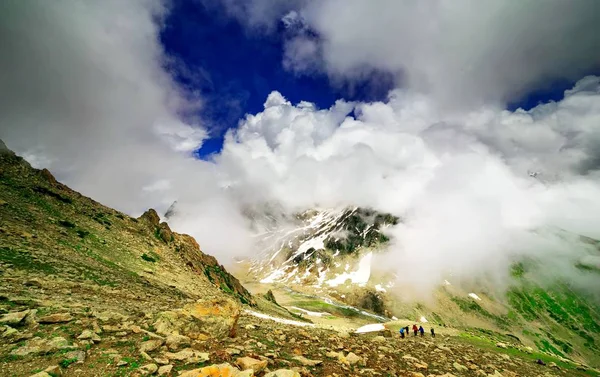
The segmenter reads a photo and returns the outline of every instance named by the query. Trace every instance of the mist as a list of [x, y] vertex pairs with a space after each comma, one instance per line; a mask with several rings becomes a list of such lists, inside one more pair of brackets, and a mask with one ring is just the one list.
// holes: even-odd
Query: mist
[[[275, 32], [274, 24], [294, 10], [303, 25], [287, 36], [292, 44], [309, 28], [320, 36], [314, 48], [286, 49], [284, 66], [298, 74], [308, 74], [302, 67], [327, 73], [332, 80], [351, 80], [374, 68], [397, 72], [398, 86], [385, 101], [369, 103], [339, 101], [326, 110], [307, 102], [293, 104], [275, 90], [265, 100], [263, 112], [247, 115], [226, 136], [222, 152], [207, 162], [193, 155], [209, 135], [200, 116], [204, 100], [174, 82], [158, 38], [169, 2], [147, 1], [76, 3], [64, 0], [51, 3], [40, 1], [6, 1], [0, 4], [0, 43], [5, 46], [0, 57], [0, 139], [37, 167], [48, 167], [59, 179], [84, 194], [134, 216], [153, 206], [162, 214], [177, 199], [177, 205], [168, 223], [177, 231], [193, 234], [204, 251], [226, 263], [236, 256], [256, 256], [255, 229], [245, 214], [248, 208], [277, 208], [285, 216], [311, 208], [368, 207], [401, 217], [404, 221], [389, 230], [392, 240], [380, 263], [399, 269], [399, 280], [431, 288], [442, 282], [450, 271], [457, 279], [486, 274], [503, 280], [512, 261], [533, 257], [572, 280], [576, 271], [561, 267], [598, 253], [576, 237], [563, 238], [563, 232], [600, 239], [600, 169], [600, 77], [582, 75], [599, 62], [598, 3], [584, 0], [567, 4], [530, 1], [522, 5], [469, 2], [378, 2], [367, 10], [362, 1], [293, 2], [253, 13], [248, 29], [263, 33]], [[579, 79], [559, 102], [544, 103], [529, 110], [506, 111], [506, 102], [555, 79]], [[258, 0], [239, 8], [234, 1], [225, 4], [233, 18], [253, 9]], [[417, 263], [419, 270], [406, 269], [406, 263]]]

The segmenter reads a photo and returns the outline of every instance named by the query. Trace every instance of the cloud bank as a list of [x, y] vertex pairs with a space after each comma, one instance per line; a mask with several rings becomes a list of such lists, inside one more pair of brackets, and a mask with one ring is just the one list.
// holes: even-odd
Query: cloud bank
[[[242, 211], [265, 204], [288, 213], [314, 207], [363, 206], [397, 214], [405, 221], [391, 231], [394, 240], [384, 264], [402, 268], [404, 280], [434, 285], [449, 271], [469, 277], [475, 272], [505, 272], [509, 261], [523, 257], [541, 258], [551, 265], [565, 265], [595, 252], [565, 235], [564, 231], [599, 239], [600, 196], [598, 143], [600, 139], [600, 78], [579, 76], [598, 61], [598, 33], [589, 33], [600, 12], [594, 10], [596, 2], [582, 0], [565, 5], [561, 2], [500, 3], [458, 2], [375, 2], [368, 8], [360, 1], [249, 2], [244, 6], [226, 2], [232, 16], [255, 9], [246, 22], [260, 32], [272, 32], [283, 15], [290, 30], [284, 63], [290, 70], [326, 70], [332, 78], [366, 74], [371, 68], [393, 71], [404, 86], [391, 92], [386, 102], [354, 103], [339, 101], [329, 109], [318, 109], [308, 101], [291, 105], [280, 92], [270, 93], [263, 112], [247, 115], [236, 130], [229, 130], [222, 153], [209, 162], [195, 159], [192, 153], [207, 137], [200, 118], [192, 116], [202, 107], [202, 99], [181, 89], [171, 77], [158, 35], [169, 4], [143, 0], [88, 3], [7, 1], [0, 4], [0, 43], [5, 46], [0, 58], [0, 138], [37, 166], [47, 166], [69, 185], [105, 203], [135, 215], [151, 206], [163, 211], [175, 200], [179, 201], [170, 225], [197, 238], [203, 249], [227, 262], [229, 257], [254, 253], [252, 231]], [[504, 109], [503, 102], [539, 85], [544, 79], [581, 78], [563, 100], [513, 112]], [[421, 268], [418, 274], [403, 266], [413, 259]], [[310, 29], [319, 38], [308, 38]]]
[[[328, 110], [319, 110], [307, 103], [293, 105], [275, 91], [267, 98], [264, 112], [246, 117], [239, 129], [228, 134], [223, 151], [216, 161], [236, 196], [248, 203], [267, 202], [282, 203], [288, 213], [314, 207], [365, 206], [400, 216], [405, 220], [391, 231], [394, 241], [382, 263], [402, 271], [401, 280], [431, 287], [452, 272], [458, 277], [490, 272], [502, 279], [513, 260], [529, 257], [557, 265], [572, 266], [582, 257], [598, 253], [572, 235], [600, 238], [596, 225], [600, 219], [600, 190], [595, 142], [600, 135], [600, 78], [591, 76], [580, 80], [561, 102], [541, 105], [528, 111], [511, 112], [492, 106], [462, 113], [447, 113], [428, 97], [401, 90], [393, 91], [386, 103], [348, 103], [341, 101]], [[419, 265], [418, 269], [402, 268], [411, 261]]]

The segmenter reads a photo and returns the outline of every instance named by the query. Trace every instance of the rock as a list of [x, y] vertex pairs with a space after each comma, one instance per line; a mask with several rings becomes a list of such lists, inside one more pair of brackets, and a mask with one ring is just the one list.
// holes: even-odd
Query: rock
[[499, 342], [497, 344], [496, 342], [496, 347], [500, 348], [507, 349], [508, 347], [505, 343]]
[[187, 364], [194, 363], [204, 362], [209, 360], [209, 354], [200, 352], [192, 349], [188, 348], [183, 350], [176, 353], [167, 352], [163, 355], [170, 360], [183, 361]]
[[272, 291], [272, 290], [269, 289], [264, 295], [265, 299], [277, 305], [278, 305], [277, 301], [276, 300]]
[[265, 373], [264, 377], [301, 377], [300, 373], [297, 372], [289, 369], [280, 369], [266, 374]]
[[382, 343], [386, 342], [386, 338], [380, 335], [375, 337], [374, 337], [372, 341], [375, 342]]
[[30, 287], [41, 288], [43, 287], [41, 283], [38, 279], [34, 278], [32, 279], [27, 280], [22, 284]]
[[242, 370], [253, 369], [254, 373], [258, 373], [265, 369], [267, 366], [268, 362], [265, 360], [259, 360], [249, 357], [240, 357], [242, 358], [237, 358], [236, 363], [238, 366], [242, 368]]
[[181, 309], [159, 313], [158, 318], [154, 324], [157, 333], [165, 335], [184, 333], [194, 339], [205, 339], [207, 336], [219, 339], [226, 337], [231, 337], [235, 335], [236, 328], [240, 313], [240, 305], [228, 297], [224, 297], [217, 299], [212, 299], [200, 300], [195, 303], [186, 305], [183, 309]]
[[552, 368], [560, 369], [556, 363], [555, 362], [552, 362], [548, 363], [548, 365], [551, 369]]
[[546, 365], [546, 364], [543, 360], [539, 359], [537, 359], [536, 362], [537, 364], [542, 365]]
[[173, 365], [171, 364], [167, 365], [164, 365], [158, 368], [158, 375], [161, 376], [169, 376], [173, 368]]
[[246, 330], [252, 330], [256, 329], [256, 326], [255, 326], [251, 324], [247, 324], [245, 327]]
[[157, 364], [164, 365], [165, 365], [169, 364], [169, 360], [167, 358], [155, 357], [154, 360]]
[[141, 343], [140, 348], [139, 347], [140, 352], [151, 352], [156, 350], [162, 346], [164, 342], [163, 340], [159, 339], [150, 339], [152, 340], [148, 340]]
[[69, 359], [77, 359], [77, 363], [82, 363], [84, 362], [86, 358], [86, 354], [84, 351], [80, 350], [73, 350], [75, 351], [71, 351], [64, 354], [64, 358]]
[[62, 374], [61, 368], [57, 365], [53, 365], [48, 367], [43, 371], [53, 376], [61, 376]]
[[237, 355], [241, 354], [241, 351], [239, 349], [235, 348], [229, 348], [225, 349], [226, 354], [227, 353], [231, 356]]
[[180, 349], [188, 347], [191, 345], [191, 340], [189, 337], [182, 335], [175, 334], [171, 334], [167, 336], [166, 341], [166, 346], [167, 346], [169, 350], [174, 351], [180, 350]]
[[350, 365], [354, 365], [358, 363], [362, 362], [362, 358], [358, 356], [352, 352], [349, 352], [345, 357], [341, 357], [344, 359], [339, 361], [346, 363]]
[[39, 318], [38, 321], [39, 323], [43, 324], [64, 323], [72, 321], [75, 318], [69, 313], [56, 313], [48, 315]]
[[292, 359], [299, 361], [302, 365], [307, 366], [315, 366], [321, 364], [322, 364], [322, 360], [314, 360], [308, 359], [303, 356], [296, 356]]
[[466, 366], [462, 365], [457, 362], [455, 362], [454, 361], [453, 366], [456, 370], [460, 372], [461, 371], [468, 371], [468, 368]]
[[80, 340], [92, 339], [93, 336], [96, 336], [96, 334], [90, 330], [85, 330], [76, 338]]
[[205, 377], [228, 376], [237, 376], [237, 374], [241, 372], [236, 368], [227, 363], [223, 363], [225, 364], [213, 365], [185, 372], [179, 375], [179, 377]]
[[[95, 311], [91, 313], [93, 316], [102, 322], [106, 322], [115, 321], [121, 322], [126, 321], [128, 317], [117, 312], [111, 311], [97, 312]], [[102, 328], [106, 331], [107, 331], [104, 327]]]
[[16, 326], [23, 324], [25, 319], [30, 312], [30, 310], [23, 310], [25, 311], [15, 312], [11, 312], [3, 315], [0, 319], [0, 324]]
[[60, 350], [71, 350], [76, 348], [70, 344], [65, 338], [61, 337], [56, 337], [49, 340], [45, 339], [38, 338], [32, 339], [24, 345], [12, 351], [11, 355], [21, 356], [32, 355], [42, 355], [56, 352]]
[[53, 376], [48, 373], [44, 371], [41, 372], [37, 373], [30, 376], [31, 377], [51, 377]]
[[147, 364], [139, 368], [139, 370], [142, 374], [143, 375], [151, 375], [157, 372], [159, 368], [158, 367], [156, 364], [152, 363], [151, 364]]
[[127, 361], [123, 360], [119, 360], [116, 365], [118, 366], [116, 367], [120, 367], [125, 366], [129, 363]]
[[11, 327], [7, 326], [2, 335], [3, 338], [13, 338], [17, 337], [20, 332], [17, 330]]
[[154, 362], [155, 360], [147, 353], [143, 351], [140, 351], [140, 355], [147, 361]]

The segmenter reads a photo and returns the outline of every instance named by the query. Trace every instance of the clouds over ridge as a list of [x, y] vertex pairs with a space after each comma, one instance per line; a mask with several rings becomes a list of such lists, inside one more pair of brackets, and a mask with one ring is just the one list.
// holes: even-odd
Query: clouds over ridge
[[[585, 248], [569, 247], [569, 254], [554, 234], [538, 230], [559, 228], [596, 238], [600, 200], [598, 141], [600, 137], [600, 94], [598, 77], [584, 77], [562, 101], [515, 112], [503, 110], [503, 101], [534, 87], [547, 78], [576, 77], [596, 61], [598, 34], [587, 33], [598, 14], [587, 0], [539, 8], [540, 2], [530, 1], [518, 6], [486, 2], [371, 2], [326, 0], [318, 2], [300, 1], [274, 6], [255, 0], [240, 8], [230, 8], [232, 14], [242, 14], [255, 5], [274, 12], [253, 11], [252, 25], [270, 33], [281, 16], [294, 9], [322, 39], [318, 41], [291, 32], [290, 43], [300, 41], [298, 50], [287, 55], [289, 69], [325, 69], [332, 77], [360, 75], [372, 67], [402, 73], [409, 85], [391, 92], [387, 102], [365, 103], [337, 102], [331, 109], [318, 109], [310, 103], [291, 104], [277, 91], [266, 99], [264, 112], [248, 115], [227, 136], [222, 153], [212, 162], [196, 160], [191, 153], [207, 137], [200, 120], [188, 117], [203, 104], [201, 99], [177, 86], [169, 74], [158, 36], [167, 7], [160, 1], [108, 1], [93, 3], [7, 1], [0, 5], [0, 41], [6, 48], [0, 58], [0, 134], [10, 147], [54, 171], [60, 179], [100, 201], [135, 214], [148, 207], [164, 209], [177, 198], [180, 210], [171, 221], [173, 228], [193, 234], [206, 251], [224, 257], [253, 252], [251, 234], [240, 208], [267, 202], [280, 204], [286, 211], [347, 205], [368, 206], [405, 217], [406, 222], [392, 231], [396, 236], [390, 253], [395, 259], [418, 256], [428, 267], [427, 282], [436, 282], [449, 265], [469, 273], [477, 267], [496, 268], [516, 255], [540, 255], [574, 259], [588, 252]], [[535, 179], [527, 172], [541, 172]], [[317, 65], [304, 60], [317, 58]]]

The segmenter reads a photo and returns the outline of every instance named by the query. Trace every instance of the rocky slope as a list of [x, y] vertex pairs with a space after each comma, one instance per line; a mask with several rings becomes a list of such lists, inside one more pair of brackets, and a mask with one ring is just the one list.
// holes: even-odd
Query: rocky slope
[[0, 160], [0, 376], [138, 376], [147, 375], [199, 377], [204, 376], [272, 377], [329, 376], [505, 376], [574, 376], [597, 375], [593, 370], [541, 354], [531, 354], [516, 344], [477, 343], [480, 338], [464, 338], [442, 328], [437, 337], [400, 339], [396, 332], [398, 323], [389, 323], [389, 329], [377, 333], [357, 334], [303, 320], [278, 304], [275, 295], [252, 295], [213, 258], [203, 253], [191, 237], [175, 233], [151, 210], [136, 219], [103, 206], [57, 182], [47, 170], [34, 170], [22, 159], [2, 147]]

